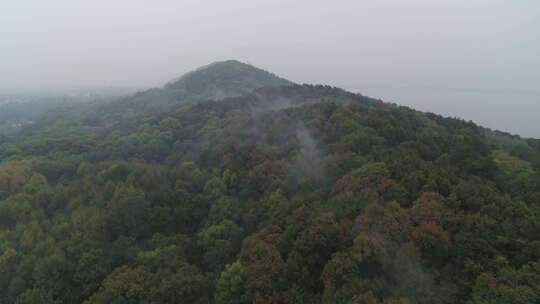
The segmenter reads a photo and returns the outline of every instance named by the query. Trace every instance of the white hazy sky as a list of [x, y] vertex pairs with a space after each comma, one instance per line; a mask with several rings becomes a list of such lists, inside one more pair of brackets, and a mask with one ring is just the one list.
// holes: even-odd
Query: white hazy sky
[[157, 86], [189, 70], [216, 60], [235, 59], [253, 64], [300, 83], [323, 83], [354, 89], [396, 87], [419, 88], [467, 88], [540, 91], [540, 1], [536, 0], [323, 0], [184, 0], [0, 0], [0, 89], [57, 88], [79, 86], [127, 86], [146, 87]]

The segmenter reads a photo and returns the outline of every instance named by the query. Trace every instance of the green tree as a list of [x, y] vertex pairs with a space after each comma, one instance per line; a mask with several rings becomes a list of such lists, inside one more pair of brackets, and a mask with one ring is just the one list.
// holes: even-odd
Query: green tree
[[239, 304], [248, 303], [245, 299], [244, 290], [245, 278], [244, 271], [242, 265], [239, 260], [234, 263], [227, 265], [221, 274], [216, 284], [215, 300], [216, 304]]

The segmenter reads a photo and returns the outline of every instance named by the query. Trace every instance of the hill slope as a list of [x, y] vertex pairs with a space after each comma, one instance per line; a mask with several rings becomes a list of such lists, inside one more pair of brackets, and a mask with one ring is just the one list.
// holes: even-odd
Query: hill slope
[[291, 85], [294, 83], [247, 64], [232, 60], [227, 61], [216, 62], [200, 68], [184, 75], [178, 79], [166, 84], [163, 88], [151, 89], [134, 95], [103, 107], [98, 113], [107, 115], [111, 113], [115, 113], [123, 117], [144, 114], [156, 113], [169, 110], [178, 106], [187, 106], [208, 100], [219, 100], [225, 98], [238, 96], [263, 87], [275, 87]]
[[262, 87], [277, 87], [291, 85], [294, 83], [247, 64], [234, 60], [227, 60], [229, 61], [216, 62], [200, 68], [184, 75], [178, 79], [165, 85], [166, 89], [172, 90], [186, 95], [195, 96], [201, 99], [210, 99], [214, 100], [221, 99], [228, 97], [238, 96]]
[[204, 101], [213, 100], [220, 100], [227, 97], [233, 97], [252, 92], [253, 90], [264, 87], [271, 88], [294, 85], [293, 83], [263, 70], [234, 60], [213, 63], [186, 74], [176, 80], [170, 82], [161, 88], [156, 88], [143, 91], [108, 102], [86, 104], [76, 107], [67, 106], [54, 108], [48, 107], [49, 111], [37, 118], [34, 125], [18, 130], [18, 139], [48, 137], [99, 133], [104, 134], [120, 129], [132, 128], [137, 125], [139, 121], [147, 115], [170, 111], [180, 107], [188, 107]]
[[328, 86], [292, 85], [259, 89], [240, 96], [182, 106], [166, 112], [143, 115], [129, 123], [121, 121], [106, 133], [25, 140], [15, 145], [0, 145], [0, 302], [13, 303], [245, 303], [536, 303], [540, 293], [540, 143], [488, 132], [473, 123], [415, 111]]

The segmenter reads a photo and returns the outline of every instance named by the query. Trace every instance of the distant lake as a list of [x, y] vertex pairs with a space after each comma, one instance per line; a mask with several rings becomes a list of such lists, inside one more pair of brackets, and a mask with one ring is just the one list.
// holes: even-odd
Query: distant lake
[[379, 98], [386, 102], [390, 102], [409, 107], [426, 112], [431, 112], [445, 116], [455, 117], [474, 122], [478, 125], [519, 135], [523, 137], [531, 137], [540, 138], [540, 91], [528, 90], [495, 90], [428, 88], [424, 89], [396, 87], [363, 87], [350, 90], [375, 98]]

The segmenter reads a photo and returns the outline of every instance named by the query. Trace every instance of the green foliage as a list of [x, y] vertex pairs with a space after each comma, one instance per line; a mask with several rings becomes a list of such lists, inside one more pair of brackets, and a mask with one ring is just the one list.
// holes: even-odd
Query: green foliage
[[42, 289], [29, 289], [19, 295], [15, 301], [16, 304], [57, 304], [62, 302], [54, 300], [50, 293]]
[[46, 177], [38, 173], [34, 173], [30, 179], [25, 185], [24, 187], [25, 191], [31, 194], [35, 194], [47, 188], [48, 184]]
[[[489, 132], [469, 122], [422, 113], [327, 86], [297, 86], [239, 63], [229, 62], [223, 65], [214, 65], [166, 86], [109, 103], [81, 118], [80, 114], [62, 119], [52, 113], [0, 143], [0, 303], [219, 303], [224, 304], [257, 303], [400, 303], [535, 303], [539, 302], [540, 218], [540, 145], [534, 140], [520, 140]], [[203, 102], [203, 98], [220, 98], [222, 93], [231, 98]]]
[[221, 274], [216, 284], [215, 301], [216, 304], [241, 304], [247, 302], [243, 299], [244, 295], [244, 291], [245, 277], [244, 271], [240, 262], [236, 261], [234, 263], [227, 265]]
[[198, 233], [198, 243], [201, 248], [205, 248], [205, 251], [202, 257], [204, 264], [210, 269], [216, 271], [220, 271], [224, 266], [232, 261], [240, 248], [241, 241], [243, 236], [243, 229], [236, 225], [235, 223], [228, 220], [225, 220], [218, 225], [211, 226]]

